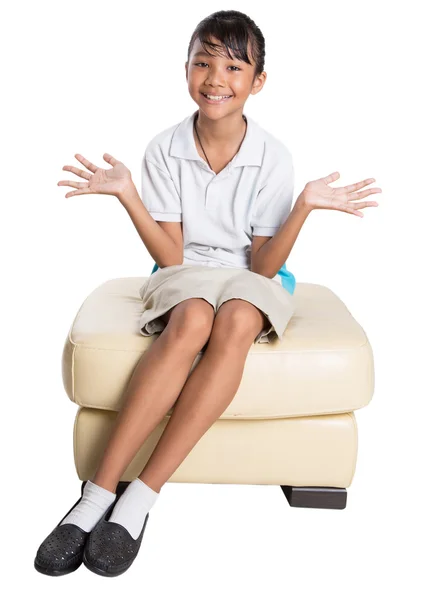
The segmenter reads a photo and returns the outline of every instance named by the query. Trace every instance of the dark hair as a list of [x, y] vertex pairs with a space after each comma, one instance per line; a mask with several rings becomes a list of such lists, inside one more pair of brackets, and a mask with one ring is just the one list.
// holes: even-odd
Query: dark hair
[[[232, 58], [229, 49], [232, 50], [234, 57], [247, 63], [252, 64], [248, 55], [248, 42], [251, 42], [251, 51], [255, 64], [255, 71], [253, 80], [264, 70], [265, 50], [265, 41], [261, 31], [251, 18], [241, 12], [233, 10], [222, 10], [213, 13], [201, 21], [197, 26], [191, 37], [188, 49], [188, 60], [194, 44], [198, 38], [204, 50], [212, 56], [219, 53], [219, 45], [209, 41], [213, 38], [217, 38], [224, 47], [228, 57]], [[214, 52], [210, 52], [207, 46], [213, 48]]]

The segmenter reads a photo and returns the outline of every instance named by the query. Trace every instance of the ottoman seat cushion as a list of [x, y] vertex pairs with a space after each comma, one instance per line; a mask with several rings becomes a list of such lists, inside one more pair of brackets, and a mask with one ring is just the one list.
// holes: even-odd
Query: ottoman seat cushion
[[[282, 342], [276, 339], [269, 343], [253, 344], [248, 354], [241, 383], [234, 398], [219, 419], [276, 419], [350, 412], [369, 404], [375, 387], [372, 349], [364, 331], [335, 293], [325, 286], [311, 283], [298, 283], [294, 295], [296, 310], [287, 327]], [[70, 400], [83, 407], [115, 411], [120, 409], [121, 397], [140, 358], [159, 334], [154, 334], [151, 338], [140, 335], [139, 326], [142, 304], [138, 291], [147, 277], [124, 277], [106, 281], [91, 292], [78, 310], [65, 342], [62, 358], [62, 373], [65, 390]], [[202, 350], [193, 361], [192, 370], [202, 357]]]

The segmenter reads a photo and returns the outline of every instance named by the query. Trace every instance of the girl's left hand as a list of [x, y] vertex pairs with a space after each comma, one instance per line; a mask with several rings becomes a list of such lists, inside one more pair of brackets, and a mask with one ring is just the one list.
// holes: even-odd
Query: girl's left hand
[[338, 179], [340, 176], [339, 172], [334, 172], [327, 176], [307, 183], [301, 195], [305, 204], [309, 210], [320, 208], [338, 210], [364, 217], [363, 213], [357, 209], [373, 206], [378, 206], [379, 204], [373, 201], [367, 201], [351, 204], [352, 201], [362, 199], [369, 195], [382, 192], [381, 188], [371, 188], [358, 192], [356, 191], [377, 180], [371, 178], [349, 185], [337, 188], [330, 187], [329, 184]]

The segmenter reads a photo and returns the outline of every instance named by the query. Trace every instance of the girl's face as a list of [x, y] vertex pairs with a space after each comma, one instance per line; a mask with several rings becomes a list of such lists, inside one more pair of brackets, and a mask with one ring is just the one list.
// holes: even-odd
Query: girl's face
[[[193, 99], [207, 116], [212, 119], [218, 119], [236, 111], [243, 111], [243, 107], [249, 95], [258, 93], [264, 85], [267, 75], [264, 71], [253, 80], [255, 67], [251, 54], [250, 59], [253, 64], [249, 64], [234, 58], [230, 59], [226, 56], [210, 56], [206, 54], [199, 40], [196, 39], [188, 61], [185, 65], [189, 92]], [[209, 103], [203, 94], [232, 96], [230, 98], [216, 104]], [[212, 38], [212, 43], [219, 43], [218, 39]]]

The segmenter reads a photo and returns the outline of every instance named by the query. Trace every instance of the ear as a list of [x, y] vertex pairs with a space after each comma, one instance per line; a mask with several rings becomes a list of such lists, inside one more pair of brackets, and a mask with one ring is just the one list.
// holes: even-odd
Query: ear
[[253, 83], [252, 92], [250, 93], [257, 94], [262, 89], [266, 81], [267, 77], [267, 73], [264, 71], [256, 77]]

